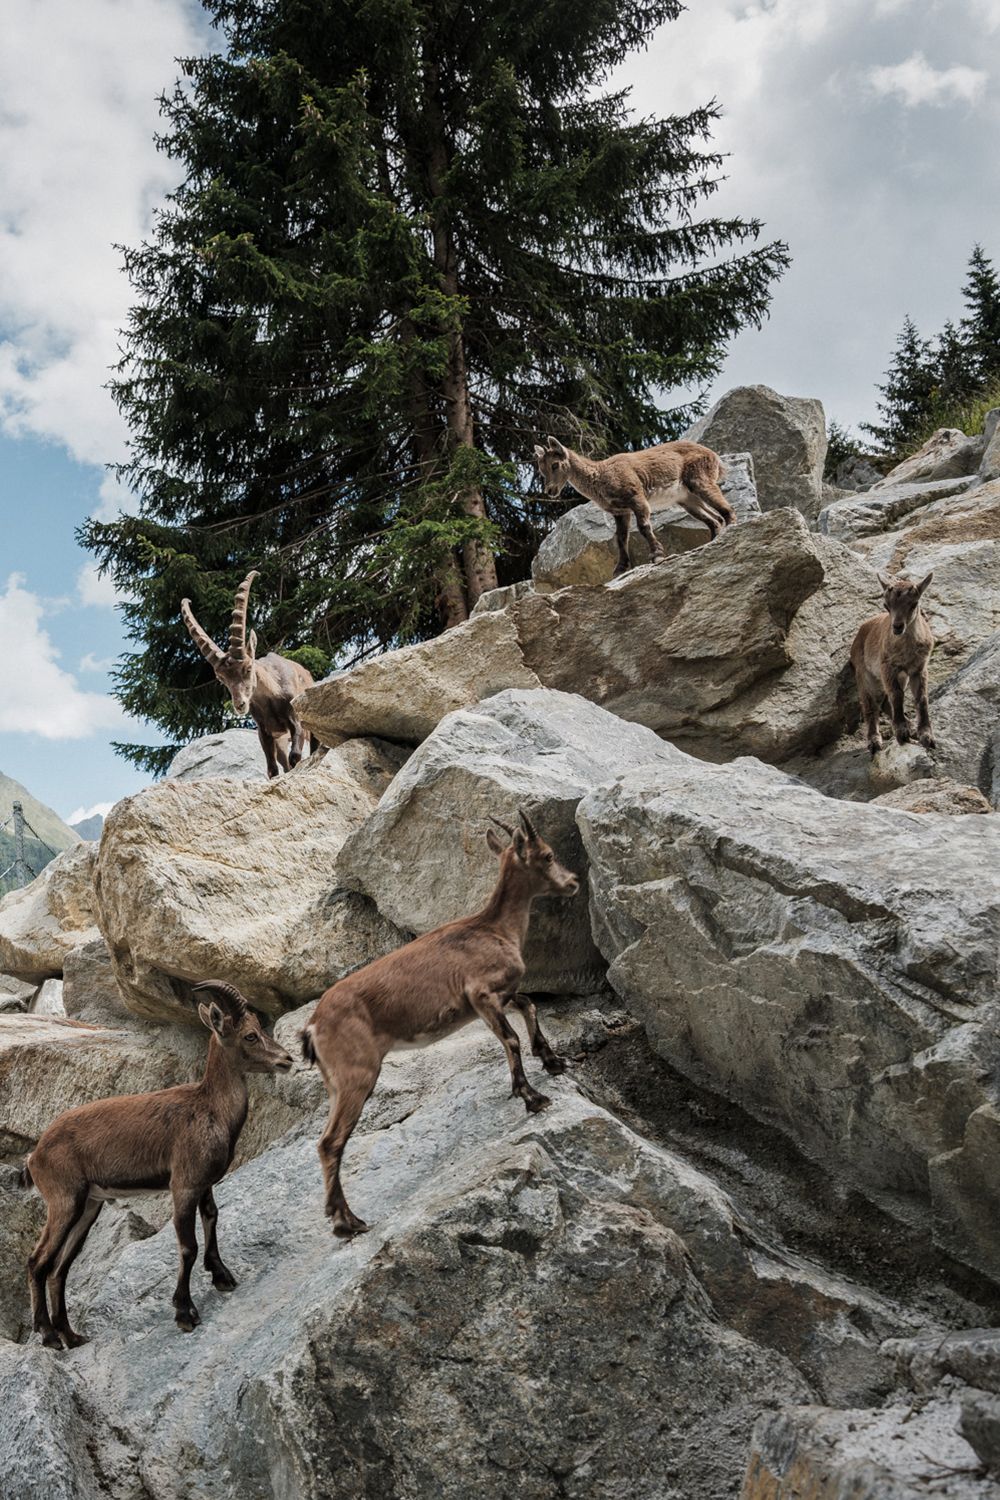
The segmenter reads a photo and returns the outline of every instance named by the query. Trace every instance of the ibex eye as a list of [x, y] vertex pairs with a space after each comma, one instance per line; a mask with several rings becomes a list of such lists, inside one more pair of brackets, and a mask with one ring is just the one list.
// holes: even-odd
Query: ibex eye
[[249, 1045], [259, 1045], [260, 1041], [260, 1037], [256, 1034], [249, 1034], [246, 1039]]

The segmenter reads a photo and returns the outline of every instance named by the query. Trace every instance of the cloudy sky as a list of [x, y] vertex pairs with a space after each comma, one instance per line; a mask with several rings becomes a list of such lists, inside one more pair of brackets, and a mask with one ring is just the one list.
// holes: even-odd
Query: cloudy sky
[[[88, 513], [112, 514], [121, 499], [104, 466], [123, 456], [125, 434], [104, 387], [129, 299], [114, 243], [135, 243], [148, 228], [152, 209], [172, 182], [170, 165], [153, 150], [157, 95], [175, 76], [174, 58], [206, 47], [204, 19], [194, 0], [5, 0], [0, 56], [0, 501], [4, 521], [0, 584], [0, 768], [67, 817], [107, 804], [143, 783], [109, 748], [110, 739], [156, 740], [144, 726], [125, 723], [109, 692], [108, 670], [122, 642], [113, 596], [73, 540], [73, 530]], [[691, 0], [688, 12], [621, 68], [640, 113], [678, 112], [716, 96], [726, 112], [716, 139], [731, 156], [719, 208], [765, 219], [768, 235], [788, 241], [795, 263], [777, 290], [770, 324], [735, 344], [717, 391], [749, 381], [823, 399], [829, 414], [851, 425], [872, 414], [874, 389], [906, 312], [929, 334], [961, 311], [959, 290], [969, 249], [977, 239], [1000, 260], [1000, 159], [995, 146], [1000, 108], [1000, 0]]]

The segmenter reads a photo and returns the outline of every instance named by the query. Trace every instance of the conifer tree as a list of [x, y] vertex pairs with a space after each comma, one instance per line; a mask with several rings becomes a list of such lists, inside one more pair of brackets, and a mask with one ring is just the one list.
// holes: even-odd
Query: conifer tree
[[882, 397], [877, 404], [881, 422], [860, 424], [873, 440], [879, 455], [897, 461], [906, 455], [916, 443], [934, 409], [937, 377], [936, 363], [929, 341], [921, 338], [913, 320], [907, 316], [896, 342], [896, 348], [883, 383], [877, 387]]
[[971, 254], [963, 294], [968, 314], [961, 321], [974, 387], [980, 390], [1000, 380], [1000, 280], [991, 260], [977, 243]]
[[[259, 567], [252, 619], [263, 649], [289, 650], [315, 670], [461, 622], [485, 588], [524, 572], [538, 530], [525, 464], [537, 435], [552, 432], [597, 452], [674, 437], [690, 413], [663, 398], [673, 389], [705, 389], [736, 332], [761, 323], [788, 254], [782, 244], [759, 245], [759, 222], [704, 213], [723, 163], [709, 144], [716, 106], [662, 119], [632, 117], [626, 92], [609, 87], [610, 71], [681, 10], [679, 0], [580, 0], [572, 7], [517, 0], [202, 0], [225, 44], [221, 52], [184, 62], [182, 82], [165, 98], [162, 149], [177, 163], [179, 182], [148, 241], [124, 255], [135, 299], [112, 389], [133, 435], [121, 477], [139, 498], [138, 514], [84, 527], [83, 538], [118, 584], [133, 648], [118, 667], [116, 694], [129, 711], [184, 739], [224, 722], [223, 698], [177, 620], [179, 598], [189, 595], [205, 628], [222, 631], [239, 578]], [[135, 762], [157, 770], [167, 753], [123, 746]]]

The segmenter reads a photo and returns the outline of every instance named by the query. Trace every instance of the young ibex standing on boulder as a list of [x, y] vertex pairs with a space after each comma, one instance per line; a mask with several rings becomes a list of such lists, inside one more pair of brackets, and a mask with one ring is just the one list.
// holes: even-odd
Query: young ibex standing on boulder
[[197, 1253], [195, 1218], [200, 1210], [205, 1239], [204, 1262], [216, 1288], [227, 1292], [238, 1284], [219, 1256], [216, 1235], [217, 1210], [212, 1189], [228, 1170], [248, 1111], [247, 1073], [291, 1070], [293, 1059], [264, 1032], [235, 987], [217, 981], [207, 981], [194, 989], [214, 992], [220, 1000], [199, 1005], [199, 1016], [212, 1033], [203, 1080], [147, 1094], [108, 1098], [65, 1111], [46, 1129], [25, 1162], [22, 1185], [36, 1187], [48, 1205], [46, 1226], [28, 1262], [34, 1328], [48, 1348], [73, 1347], [86, 1341], [69, 1325], [65, 1297], [66, 1277], [105, 1201], [139, 1192], [169, 1189], [173, 1199], [173, 1220], [180, 1252], [180, 1272], [173, 1299], [176, 1324], [188, 1333], [201, 1321], [190, 1297], [190, 1275]]
[[589, 460], [549, 436], [545, 447], [535, 444], [534, 453], [547, 498], [558, 498], [567, 483], [614, 517], [619, 555], [614, 577], [632, 568], [627, 547], [631, 517], [650, 548], [650, 561], [661, 562], [666, 555], [651, 527], [651, 501], [671, 501], [708, 526], [711, 540], [736, 519], [718, 484], [725, 471], [716, 453], [702, 445], [688, 441], [677, 441], [634, 452], [619, 453], [602, 460]]
[[929, 750], [935, 747], [928, 706], [927, 665], [934, 644], [932, 631], [920, 608], [920, 598], [934, 576], [931, 572], [918, 584], [905, 577], [890, 579], [877, 575], [884, 592], [885, 611], [863, 622], [854, 639], [850, 653], [866, 728], [869, 752], [873, 756], [884, 747], [879, 728], [879, 715], [885, 695], [890, 698], [893, 730], [898, 743], [905, 744], [912, 738], [904, 710], [904, 678], [908, 680], [917, 711], [917, 738]]
[[377, 1080], [384, 1057], [391, 1049], [427, 1045], [479, 1017], [505, 1047], [514, 1092], [533, 1113], [551, 1102], [529, 1085], [523, 1069], [518, 1038], [505, 1013], [511, 1003], [524, 1013], [532, 1050], [549, 1073], [563, 1072], [567, 1064], [554, 1053], [539, 1029], [534, 1004], [516, 991], [525, 970], [522, 954], [534, 898], [547, 893], [570, 898], [580, 889], [577, 877], [559, 864], [551, 848], [539, 837], [526, 813], [520, 811], [521, 828], [514, 830], [494, 819], [512, 838], [506, 847], [491, 830], [486, 833], [487, 844], [500, 861], [499, 877], [491, 898], [480, 912], [437, 928], [340, 980], [322, 996], [303, 1034], [303, 1057], [318, 1064], [331, 1097], [330, 1117], [318, 1147], [326, 1185], [326, 1212], [337, 1235], [354, 1235], [368, 1226], [349, 1209], [339, 1178], [342, 1154]]
[[[229, 648], [224, 653], [199, 624], [193, 614], [189, 598], [181, 601], [181, 616], [195, 644], [212, 667], [217, 678], [229, 692], [235, 711], [243, 717], [248, 713], [253, 717], [265, 755], [269, 777], [277, 776], [279, 765], [286, 771], [298, 764], [304, 751], [306, 732], [292, 709], [292, 700], [315, 681], [306, 668], [275, 653], [256, 661], [256, 634], [252, 631], [247, 642], [246, 624], [249, 593], [257, 572], [250, 572], [237, 591], [229, 632]], [[311, 738], [311, 750], [316, 751], [317, 742]]]

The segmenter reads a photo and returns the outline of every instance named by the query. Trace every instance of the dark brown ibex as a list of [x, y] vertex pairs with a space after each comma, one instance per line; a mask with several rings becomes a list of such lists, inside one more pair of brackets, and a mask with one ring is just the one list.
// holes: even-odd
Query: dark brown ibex
[[505, 1013], [511, 1003], [524, 1014], [532, 1050], [549, 1073], [562, 1072], [566, 1065], [551, 1049], [540, 1029], [533, 1002], [516, 991], [525, 970], [522, 954], [534, 898], [548, 893], [570, 898], [580, 889], [577, 877], [559, 864], [551, 848], [539, 837], [526, 813], [520, 812], [522, 828], [515, 830], [493, 818], [512, 838], [506, 847], [490, 829], [485, 839], [500, 862], [498, 881], [488, 903], [480, 912], [437, 928], [340, 980], [321, 997], [302, 1037], [304, 1059], [318, 1064], [332, 1100], [328, 1124], [318, 1146], [326, 1186], [326, 1210], [336, 1234], [353, 1235], [368, 1226], [349, 1209], [340, 1180], [341, 1157], [376, 1082], [386, 1054], [395, 1048], [427, 1045], [479, 1017], [505, 1048], [514, 1092], [532, 1113], [541, 1110], [551, 1101], [531, 1087], [524, 1073], [518, 1038]]
[[614, 577], [631, 569], [627, 540], [632, 516], [649, 547], [651, 562], [658, 563], [666, 556], [651, 527], [651, 501], [674, 502], [708, 526], [711, 540], [736, 519], [718, 484], [725, 471], [719, 457], [704, 445], [684, 440], [632, 452], [619, 453], [602, 460], [588, 460], [549, 435], [544, 446], [535, 444], [534, 453], [547, 498], [558, 498], [567, 483], [614, 518], [619, 555]]
[[904, 577], [890, 579], [877, 575], [884, 592], [885, 611], [862, 622], [852, 644], [850, 656], [855, 674], [870, 754], [874, 756], [884, 747], [879, 728], [879, 715], [885, 696], [890, 698], [893, 730], [898, 743], [905, 744], [912, 739], [904, 707], [904, 679], [908, 680], [917, 711], [917, 738], [928, 749], [936, 747], [929, 716], [927, 666], [935, 642], [930, 626], [920, 609], [920, 598], [934, 576], [930, 573], [918, 583]]
[[[315, 681], [306, 668], [276, 653], [269, 653], [258, 661], [256, 657], [256, 634], [251, 630], [248, 643], [246, 628], [249, 592], [253, 581], [259, 575], [255, 570], [247, 576], [237, 591], [230, 626], [228, 651], [222, 651], [195, 619], [189, 598], [181, 601], [181, 616], [192, 638], [220, 681], [230, 693], [234, 710], [241, 716], [252, 715], [265, 756], [269, 778], [277, 776], [279, 767], [286, 771], [298, 764], [304, 752], [306, 732], [292, 708], [293, 699]], [[311, 736], [311, 750], [316, 751], [318, 742]]]
[[291, 1070], [294, 1060], [265, 1033], [234, 986], [213, 980], [194, 987], [217, 994], [220, 1003], [199, 1004], [199, 1016], [212, 1033], [203, 1080], [147, 1094], [108, 1098], [65, 1111], [49, 1125], [26, 1160], [22, 1175], [23, 1186], [35, 1186], [47, 1203], [47, 1224], [28, 1261], [34, 1327], [48, 1348], [71, 1347], [87, 1342], [69, 1325], [65, 1297], [66, 1278], [106, 1200], [140, 1192], [170, 1189], [180, 1256], [180, 1271], [173, 1299], [176, 1325], [188, 1333], [201, 1321], [190, 1296], [190, 1275], [197, 1253], [195, 1218], [200, 1210], [205, 1240], [204, 1262], [216, 1288], [227, 1292], [238, 1284], [219, 1256], [216, 1233], [217, 1210], [212, 1189], [229, 1167], [248, 1111], [247, 1073]]

